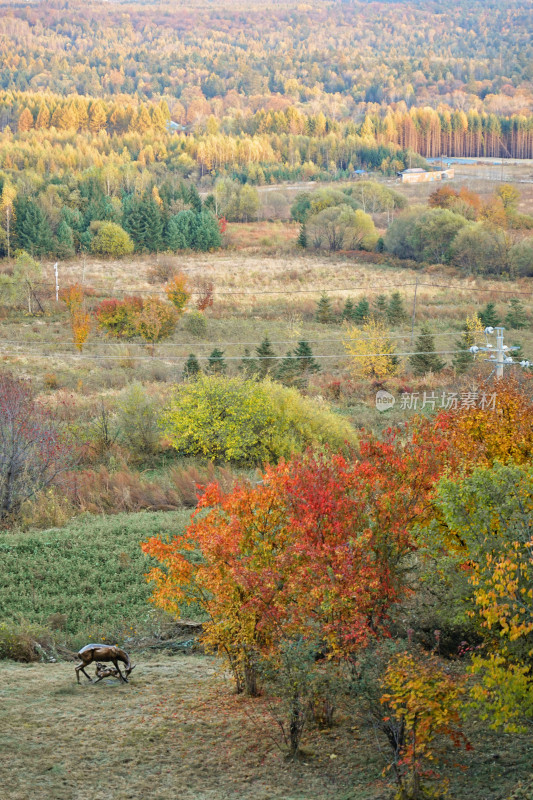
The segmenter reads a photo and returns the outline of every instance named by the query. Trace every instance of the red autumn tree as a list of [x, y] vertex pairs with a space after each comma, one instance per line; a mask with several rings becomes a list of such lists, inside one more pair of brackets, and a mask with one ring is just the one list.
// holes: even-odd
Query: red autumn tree
[[[410, 531], [411, 522], [424, 518], [436, 478], [442, 473], [447, 455], [446, 440], [437, 431], [430, 436], [430, 424], [422, 423], [426, 430], [414, 431], [405, 442], [392, 432], [383, 443], [368, 435], [361, 443], [360, 457], [350, 460], [339, 454], [307, 454], [267, 470], [259, 486], [241, 485], [225, 495], [216, 485], [209, 486], [185, 535], [167, 543], [155, 537], [142, 545], [145, 552], [162, 562], [148, 576], [155, 584], [153, 602], [167, 610], [178, 612], [182, 603], [198, 602], [210, 618], [205, 628], [206, 645], [227, 658], [240, 687], [245, 681], [257, 652], [266, 653], [287, 638], [298, 636], [317, 638], [332, 656], [349, 657], [387, 627], [387, 610], [405, 591], [401, 562], [413, 547]], [[199, 549], [201, 560], [191, 556]]]

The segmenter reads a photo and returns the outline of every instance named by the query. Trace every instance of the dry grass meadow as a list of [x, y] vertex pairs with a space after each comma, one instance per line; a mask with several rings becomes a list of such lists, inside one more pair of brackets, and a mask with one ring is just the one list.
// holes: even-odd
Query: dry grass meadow
[[[29, 800], [37, 796], [43, 800], [149, 800], [318, 800], [389, 800], [391, 784], [383, 774], [386, 747], [372, 728], [356, 722], [341, 708], [336, 726], [323, 732], [310, 728], [303, 741], [303, 758], [295, 763], [287, 762], [281, 749], [278, 731], [265, 700], [236, 696], [229, 681], [221, 674], [215, 660], [204, 655], [172, 656], [135, 654], [137, 666], [127, 687], [110, 678], [95, 685], [76, 685], [72, 663], [24, 665], [0, 661], [0, 783], [2, 800]], [[449, 753], [451, 763], [461, 762], [463, 769], [452, 769], [451, 797], [457, 800], [504, 800], [513, 785], [528, 772], [532, 752], [531, 743], [524, 737], [500, 735], [478, 729], [472, 740], [474, 748], [470, 753]]]

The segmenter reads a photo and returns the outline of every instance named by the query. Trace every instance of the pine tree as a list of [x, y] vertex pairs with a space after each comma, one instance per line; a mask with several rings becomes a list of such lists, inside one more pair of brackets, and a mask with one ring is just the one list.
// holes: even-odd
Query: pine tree
[[157, 204], [151, 196], [143, 200], [140, 207], [141, 223], [141, 232], [143, 248], [150, 252], [156, 252], [162, 249], [163, 243], [163, 239], [164, 223], [161, 212]]
[[353, 299], [347, 298], [345, 302], [343, 310], [341, 315], [343, 320], [349, 321], [353, 321], [354, 308]]
[[304, 340], [300, 340], [293, 354], [295, 358], [298, 369], [301, 373], [307, 375], [318, 372], [320, 370], [320, 366], [316, 361], [313, 356], [312, 350], [308, 342]]
[[330, 324], [334, 321], [334, 317], [330, 299], [326, 293], [323, 293], [320, 299], [317, 304], [317, 308], [316, 315], [317, 321], [323, 324]]
[[479, 317], [484, 327], [496, 327], [499, 323], [499, 317], [496, 311], [495, 304], [492, 302], [488, 302], [483, 310], [479, 313]]
[[191, 184], [188, 190], [187, 197], [187, 201], [191, 206], [192, 209], [198, 213], [202, 211], [202, 201], [198, 191], [195, 185]]
[[386, 309], [387, 322], [392, 325], [400, 323], [406, 318], [406, 313], [403, 304], [403, 300], [399, 292], [395, 290], [392, 294]]
[[249, 348], [245, 348], [242, 360], [238, 368], [239, 372], [243, 373], [247, 377], [251, 377], [257, 373], [257, 362], [251, 355]]
[[375, 309], [375, 315], [379, 318], [383, 317], [387, 312], [387, 299], [385, 295], [381, 294], [376, 298], [374, 303]]
[[417, 353], [409, 358], [414, 374], [418, 376], [422, 376], [429, 372], [438, 373], [445, 367], [445, 361], [441, 360], [435, 351], [434, 338], [429, 328], [425, 325], [423, 325], [415, 346]]
[[59, 258], [69, 258], [73, 256], [75, 251], [73, 231], [67, 223], [63, 220], [59, 225], [57, 231], [57, 254]]
[[528, 323], [528, 319], [526, 311], [521, 301], [517, 298], [512, 298], [510, 301], [510, 308], [505, 318], [505, 324], [508, 328], [515, 329], [520, 329], [526, 327]]
[[[457, 351], [452, 358], [452, 363], [457, 373], [461, 374], [465, 373], [474, 361], [474, 355], [470, 352], [470, 348], [475, 344], [476, 336], [469, 324], [467, 318], [467, 322], [463, 327], [463, 332], [461, 338], [454, 343]], [[478, 325], [480, 325], [479, 318], [475, 317]]]
[[191, 353], [188, 357], [185, 363], [183, 371], [183, 378], [188, 379], [195, 378], [200, 372], [200, 366], [198, 361], [195, 355]]
[[48, 254], [54, 250], [54, 243], [51, 229], [45, 214], [37, 204], [25, 197], [17, 198], [14, 203], [15, 215], [15, 229], [17, 244], [19, 248], [34, 256], [39, 256]]
[[297, 245], [303, 249], [307, 249], [308, 245], [308, 239], [307, 234], [306, 227], [305, 223], [301, 223], [299, 234], [297, 240]]
[[260, 345], [256, 347], [256, 354], [258, 359], [257, 372], [260, 378], [262, 379], [275, 369], [276, 363], [275, 358], [276, 354], [271, 345], [268, 335], [266, 335]]
[[357, 323], [364, 323], [369, 319], [370, 315], [370, 306], [368, 301], [366, 298], [362, 298], [354, 309], [353, 320]]
[[211, 353], [208, 358], [207, 371], [212, 374], [221, 374], [226, 372], [226, 364], [223, 358], [224, 353], [219, 349], [215, 347]]
[[318, 372], [320, 368], [313, 356], [312, 349], [307, 341], [301, 340], [294, 351], [288, 351], [277, 371], [276, 376], [279, 381], [289, 386], [294, 386], [302, 391], [307, 387], [309, 376], [314, 373]]

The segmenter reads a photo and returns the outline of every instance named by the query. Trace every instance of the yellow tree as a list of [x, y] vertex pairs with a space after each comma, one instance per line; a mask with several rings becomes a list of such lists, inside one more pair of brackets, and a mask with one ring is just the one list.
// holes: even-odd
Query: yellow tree
[[351, 357], [350, 364], [350, 370], [355, 378], [380, 379], [397, 374], [400, 368], [400, 363], [395, 353], [395, 345], [385, 325], [380, 320], [370, 319], [360, 327], [354, 326], [347, 326], [344, 347]]
[[6, 237], [7, 258], [11, 258], [11, 234], [14, 218], [14, 210], [13, 206], [16, 195], [16, 191], [12, 184], [8, 181], [5, 181], [0, 199], [0, 210], [2, 226]]

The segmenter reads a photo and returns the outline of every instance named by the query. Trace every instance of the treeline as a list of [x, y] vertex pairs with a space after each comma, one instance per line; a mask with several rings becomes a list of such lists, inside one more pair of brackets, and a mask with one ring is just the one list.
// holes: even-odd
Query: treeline
[[214, 203], [213, 196], [204, 205], [194, 186], [163, 184], [159, 191], [155, 186], [142, 194], [124, 193], [119, 197], [108, 197], [97, 180], [91, 178], [78, 182], [76, 190], [77, 204], [62, 203], [51, 218], [41, 203], [24, 194], [18, 194], [12, 184], [4, 179], [0, 201], [0, 254], [9, 257], [17, 250], [22, 250], [34, 257], [53, 255], [66, 259], [80, 252], [92, 252], [99, 255], [122, 256], [134, 251], [143, 252], [189, 249], [205, 251], [219, 247], [222, 242], [219, 222], [212, 210]]
[[247, 116], [259, 109], [281, 110], [296, 103], [308, 108], [318, 106], [339, 120], [399, 103], [415, 106], [450, 104], [453, 108], [509, 114], [531, 108], [531, 5], [524, 0], [511, 3], [481, 3], [477, 0], [437, 7], [407, 0], [370, 5], [365, 2], [323, 4], [319, 1], [245, 5], [222, 2], [212, 6], [194, 2], [178, 7], [170, 3], [114, 4], [99, 2], [64, 4], [49, 3], [42, 7], [5, 3], [0, 18], [0, 88], [39, 92], [45, 87], [63, 95], [138, 97], [144, 101], [167, 100], [175, 121], [192, 126], [213, 114], [216, 118]]
[[[361, 123], [339, 121], [322, 113], [308, 115], [294, 106], [278, 111], [259, 110], [255, 114], [221, 122], [211, 115], [185, 137], [184, 149], [205, 172], [237, 165], [283, 161], [293, 168], [307, 162], [344, 169], [357, 164], [376, 165], [364, 152], [365, 148], [394, 146], [394, 150], [418, 152], [423, 156], [507, 157], [528, 158], [533, 155], [533, 116], [524, 114], [505, 116], [471, 110], [467, 112], [440, 105], [437, 109], [428, 107], [407, 109], [404, 103], [381, 112], [366, 115]], [[77, 96], [64, 98], [59, 95], [4, 92], [0, 95], [0, 119], [2, 126], [20, 134], [34, 130], [97, 133], [104, 131], [110, 135], [137, 134], [141, 136], [167, 134], [171, 140], [186, 129], [182, 126], [171, 127], [171, 114], [166, 101], [150, 104], [133, 102], [121, 103], [111, 100]], [[168, 146], [167, 142], [158, 152], [147, 148], [141, 157], [148, 162], [162, 158]]]

